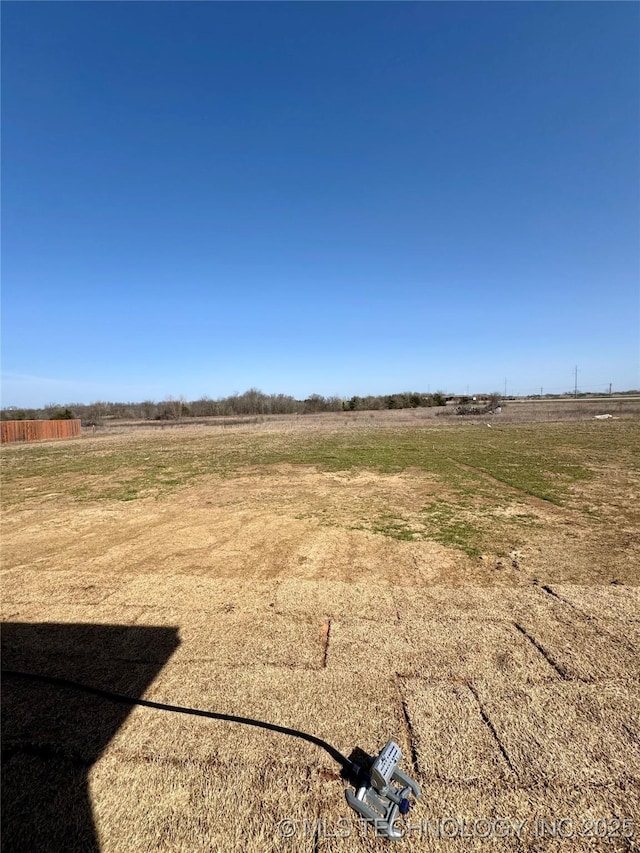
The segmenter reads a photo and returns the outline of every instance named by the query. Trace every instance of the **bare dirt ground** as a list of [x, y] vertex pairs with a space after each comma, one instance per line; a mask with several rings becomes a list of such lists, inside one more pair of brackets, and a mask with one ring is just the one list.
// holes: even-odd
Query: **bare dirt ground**
[[[524, 475], [499, 466], [512, 443], [517, 457], [532, 446], [531, 434], [516, 425], [497, 439], [480, 423], [465, 444], [440, 425], [422, 427], [420, 443], [450, 442], [426, 461], [412, 448], [400, 470], [379, 470], [380, 436], [368, 418], [356, 423], [265, 421], [229, 429], [208, 426], [128, 432], [34, 447], [6, 448], [3, 525], [4, 667], [60, 675], [144, 698], [260, 719], [314, 733], [348, 755], [355, 746], [374, 754], [392, 736], [424, 791], [401, 845], [406, 850], [635, 850], [640, 832], [640, 583], [637, 514], [637, 423], [587, 425], [575, 441], [590, 478], [568, 480], [560, 501], [549, 500], [538, 481], [536, 455]], [[131, 709], [68, 690], [8, 681], [4, 684], [5, 849], [133, 851], [373, 850], [386, 843], [366, 833], [344, 801], [344, 784], [331, 757], [308, 743], [261, 730], [139, 707]], [[571, 446], [571, 433], [539, 425], [540, 458]], [[193, 469], [193, 458], [231, 456], [243, 449], [232, 470]], [[371, 465], [343, 466], [341, 453], [353, 453], [353, 434], [373, 453]], [[309, 431], [332, 438], [319, 465], [311, 438], [291, 456], [290, 447]], [[162, 481], [139, 476], [159, 458], [169, 460]], [[466, 519], [478, 525], [476, 540], [459, 533]], [[447, 466], [432, 471], [429, 460], [447, 457]]]

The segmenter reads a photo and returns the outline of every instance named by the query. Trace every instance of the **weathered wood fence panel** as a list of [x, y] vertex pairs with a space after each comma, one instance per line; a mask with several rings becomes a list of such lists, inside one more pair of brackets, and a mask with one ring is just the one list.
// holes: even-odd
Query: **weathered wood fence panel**
[[81, 435], [81, 419], [66, 419], [62, 420], [38, 420], [0, 421], [0, 431], [1, 443], [20, 441], [28, 441], [77, 437]]

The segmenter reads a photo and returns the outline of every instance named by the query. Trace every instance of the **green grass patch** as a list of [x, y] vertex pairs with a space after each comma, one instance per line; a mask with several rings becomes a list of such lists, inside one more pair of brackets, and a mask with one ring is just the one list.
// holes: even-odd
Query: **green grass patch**
[[423, 509], [417, 518], [407, 518], [397, 513], [389, 512], [381, 512], [371, 521], [352, 526], [352, 529], [364, 530], [402, 541], [433, 540], [447, 547], [460, 550], [473, 558], [482, 554], [483, 530], [468, 517], [469, 513], [462, 510], [460, 506], [443, 500], [438, 500]]
[[[351, 525], [406, 542], [430, 539], [474, 557], [491, 546], [500, 548], [518, 540], [518, 530], [539, 526], [538, 516], [528, 512], [512, 513], [505, 511], [513, 502], [526, 503], [528, 496], [557, 505], [567, 504], [596, 523], [602, 523], [596, 498], [587, 503], [574, 492], [575, 485], [603, 475], [609, 467], [632, 471], [639, 465], [634, 451], [640, 448], [640, 424], [635, 420], [604, 423], [593, 422], [510, 425], [489, 430], [468, 424], [438, 429], [431, 426], [375, 427], [362, 426], [292, 432], [227, 431], [206, 433], [184, 430], [172, 435], [124, 435], [120, 440], [43, 443], [2, 447], [2, 498], [5, 506], [18, 505], [50, 494], [53, 501], [65, 496], [77, 501], [116, 500], [127, 502], [152, 497], [160, 499], [207, 476], [265, 475], [273, 465], [314, 466], [321, 470], [356, 474], [364, 469], [390, 475], [409, 471], [426, 477], [441, 489], [442, 498], [419, 511], [409, 513], [389, 503], [388, 509], [372, 506], [369, 514], [360, 507]], [[348, 524], [325, 510], [319, 517], [322, 524]]]
[[[560, 505], [571, 498], [573, 485], [591, 478], [601, 464], [638, 465], [632, 449], [640, 447], [640, 430], [637, 421], [510, 425], [490, 430], [471, 425], [441, 428], [428, 427], [358, 427], [292, 432], [232, 431], [205, 433], [182, 430], [178, 434], [145, 436], [125, 435], [121, 440], [43, 443], [2, 447], [3, 499], [5, 505], [18, 504], [51, 492], [66, 494], [79, 500], [109, 499], [132, 500], [153, 495], [161, 496], [208, 475], [231, 477], [252, 472], [261, 473], [270, 465], [311, 465], [327, 471], [355, 471], [369, 469], [388, 475], [413, 469], [446, 486], [456, 506], [472, 509], [506, 503], [517, 492]], [[450, 521], [449, 539], [462, 542], [465, 538], [456, 521]], [[413, 529], [388, 525], [385, 529], [398, 536], [418, 535]]]
[[[166, 438], [127, 436], [102, 447], [96, 442], [67, 444], [62, 442], [3, 448], [3, 485], [8, 502], [26, 499], [24, 494], [17, 494], [14, 487], [36, 480], [47, 480], [75, 474], [84, 479], [82, 498], [112, 497], [134, 477], [139, 494], [165, 491], [190, 483], [204, 475], [234, 476], [251, 468], [280, 464], [313, 465], [328, 471], [345, 471], [366, 468], [385, 473], [397, 473], [414, 468], [454, 488], [460, 497], [496, 492], [496, 484], [487, 481], [487, 476], [510, 487], [558, 504], [570, 493], [571, 485], [592, 475], [589, 466], [578, 460], [576, 443], [584, 439], [591, 450], [597, 437], [601, 439], [601, 451], [611, 453], [608, 435], [595, 436], [585, 429], [573, 436], [574, 424], [505, 427], [491, 432], [468, 426], [450, 429], [416, 428], [361, 428], [331, 432], [263, 433], [188, 434], [185, 430], [167, 442]], [[614, 426], [627, 426], [627, 421]]]
[[469, 520], [461, 517], [459, 506], [446, 501], [436, 501], [423, 510], [426, 530], [424, 536], [446, 546], [462, 550], [468, 555], [473, 557], [481, 555], [482, 532], [480, 528]]
[[372, 532], [402, 541], [414, 541], [423, 537], [423, 529], [417, 528], [408, 521], [402, 518], [389, 513], [382, 513], [370, 527], [362, 526], [358, 529], [368, 529]]

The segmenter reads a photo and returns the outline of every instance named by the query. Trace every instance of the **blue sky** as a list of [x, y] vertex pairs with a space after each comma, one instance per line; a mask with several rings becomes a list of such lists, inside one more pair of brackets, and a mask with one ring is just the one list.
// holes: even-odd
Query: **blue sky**
[[511, 393], [569, 390], [577, 363], [579, 388], [640, 387], [639, 5], [630, 3], [85, 3], [2, 3], [3, 237], [2, 267], [3, 405], [220, 396], [254, 387], [304, 398], [312, 392], [345, 396], [406, 390], [505, 390]]

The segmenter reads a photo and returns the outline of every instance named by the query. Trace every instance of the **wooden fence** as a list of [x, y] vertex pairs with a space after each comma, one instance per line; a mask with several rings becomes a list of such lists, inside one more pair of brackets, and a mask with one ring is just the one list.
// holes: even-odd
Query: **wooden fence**
[[66, 419], [62, 420], [38, 420], [0, 421], [0, 431], [1, 443], [77, 437], [81, 435], [81, 419]]

